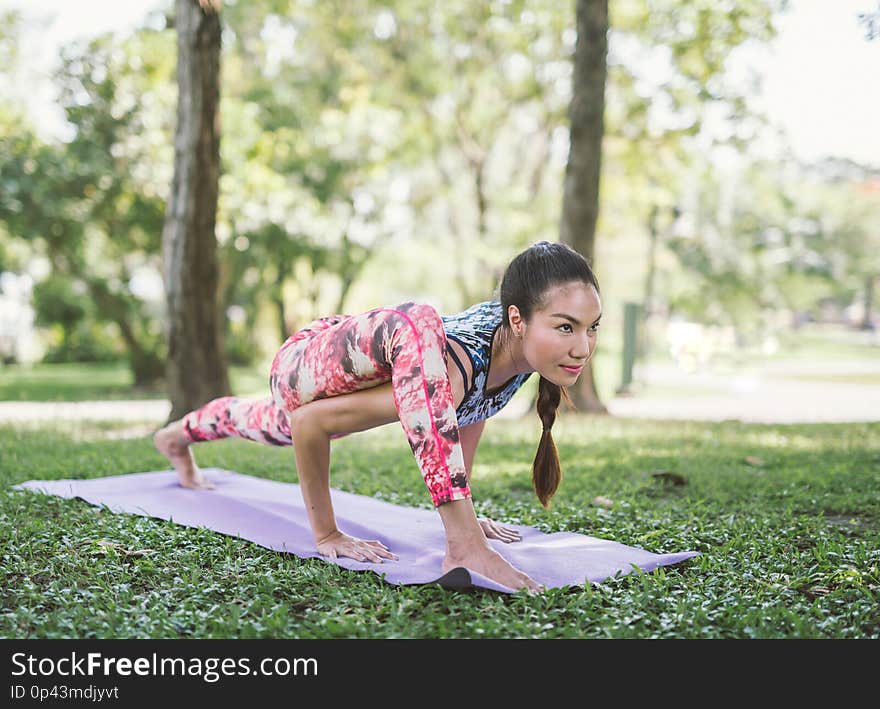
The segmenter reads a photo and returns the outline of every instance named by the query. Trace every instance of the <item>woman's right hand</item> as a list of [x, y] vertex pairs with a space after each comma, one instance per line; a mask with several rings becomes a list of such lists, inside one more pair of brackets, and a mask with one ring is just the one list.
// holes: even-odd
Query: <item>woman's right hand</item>
[[382, 563], [383, 558], [398, 560], [398, 556], [394, 554], [383, 544], [377, 540], [367, 541], [348, 535], [337, 530], [316, 542], [318, 552], [322, 555], [334, 559], [341, 557], [347, 557], [360, 561]]

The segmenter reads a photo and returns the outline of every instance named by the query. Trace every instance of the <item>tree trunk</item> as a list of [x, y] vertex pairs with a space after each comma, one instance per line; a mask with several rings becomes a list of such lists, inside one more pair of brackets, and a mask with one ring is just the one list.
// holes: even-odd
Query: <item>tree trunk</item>
[[347, 273], [340, 274], [341, 281], [341, 289], [334, 312], [335, 313], [344, 313], [345, 300], [352, 286], [354, 285], [356, 275], [356, 271], [355, 274]]
[[[560, 238], [593, 263], [595, 233], [599, 209], [599, 188], [602, 140], [604, 131], [604, 96], [605, 92], [608, 19], [608, 0], [577, 0], [577, 37], [574, 60], [572, 96], [569, 114], [570, 122], [570, 148], [565, 177]], [[608, 413], [597, 394], [592, 369], [589, 365], [570, 394], [579, 411]]]
[[275, 311], [279, 338], [278, 342], [283, 343], [292, 333], [288, 319], [283, 291], [284, 283], [289, 269], [286, 261], [283, 257], [279, 257], [279, 266], [275, 281], [271, 286], [269, 296]]
[[167, 387], [172, 406], [169, 420], [174, 420], [212, 399], [230, 393], [220, 309], [217, 296], [218, 263], [215, 227], [219, 179], [219, 89], [221, 28], [219, 13], [221, 0], [177, 0], [175, 22], [177, 33], [178, 120], [175, 138], [175, 169], [166, 214], [163, 236], [164, 272], [168, 313], [167, 318], [168, 359], [166, 366]]
[[142, 344], [138, 337], [134, 326], [137, 315], [136, 309], [124, 299], [111, 292], [106, 281], [91, 277], [83, 277], [92, 299], [104, 317], [116, 323], [127, 349], [129, 363], [135, 387], [150, 388], [157, 384], [162, 377], [164, 364], [157, 352]]

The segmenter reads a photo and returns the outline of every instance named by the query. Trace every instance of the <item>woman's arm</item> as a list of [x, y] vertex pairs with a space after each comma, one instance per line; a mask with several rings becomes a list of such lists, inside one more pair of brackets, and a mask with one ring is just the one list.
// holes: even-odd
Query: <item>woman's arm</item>
[[[460, 439], [464, 454], [465, 464], [469, 482], [471, 478], [472, 466], [477, 446], [485, 425], [485, 420], [460, 428]], [[509, 543], [522, 540], [519, 532], [511, 528], [504, 527], [489, 519], [479, 519], [480, 525], [487, 539], [495, 539]]]
[[470, 481], [473, 462], [478, 444], [485, 425], [485, 421], [481, 421], [476, 423], [461, 427], [459, 428], [460, 438], [460, 442], [462, 447], [465, 466], [468, 479]]
[[330, 497], [329, 482], [330, 438], [314, 421], [308, 418], [291, 416], [291, 435], [300, 486], [313, 535], [316, 544], [337, 530]]
[[300, 485], [314, 540], [319, 552], [332, 558], [346, 556], [363, 561], [381, 562], [382, 558], [397, 558], [379, 541], [369, 542], [344, 535], [337, 527], [331, 499], [329, 480], [330, 452], [330, 439], [333, 434], [350, 433], [376, 427], [398, 419], [390, 383], [352, 393], [313, 401], [297, 408], [289, 415], [291, 435]]
[[[322, 542], [330, 541], [334, 547], [342, 534], [337, 528], [332, 506], [329, 481], [330, 443], [331, 438], [381, 426], [399, 420], [391, 382], [345, 394], [312, 401], [299, 407], [289, 414], [290, 427], [300, 485], [315, 541], [322, 554]], [[462, 446], [468, 476], [482, 428], [481, 424], [461, 428]], [[457, 370], [449, 374], [456, 407], [464, 396], [462, 379]], [[355, 551], [374, 561], [380, 560], [370, 556], [371, 550], [358, 547]], [[350, 548], [343, 550], [346, 555], [361, 558], [350, 552], [351, 544], [346, 542]], [[362, 545], [371, 543], [353, 540]]]

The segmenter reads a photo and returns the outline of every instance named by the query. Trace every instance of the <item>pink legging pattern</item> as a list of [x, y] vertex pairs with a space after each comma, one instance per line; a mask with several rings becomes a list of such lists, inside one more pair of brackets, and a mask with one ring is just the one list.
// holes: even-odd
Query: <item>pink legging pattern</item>
[[270, 373], [271, 399], [245, 400], [235, 397], [218, 398], [184, 417], [184, 428], [192, 442], [238, 437], [274, 445], [292, 445], [288, 413], [311, 401], [361, 390], [391, 381], [398, 416], [435, 506], [451, 500], [470, 498], [470, 494], [459, 437], [458, 425], [445, 359], [446, 336], [441, 318], [433, 306], [408, 302], [392, 308], [377, 308], [358, 315], [334, 315], [316, 320], [287, 339], [274, 358]]

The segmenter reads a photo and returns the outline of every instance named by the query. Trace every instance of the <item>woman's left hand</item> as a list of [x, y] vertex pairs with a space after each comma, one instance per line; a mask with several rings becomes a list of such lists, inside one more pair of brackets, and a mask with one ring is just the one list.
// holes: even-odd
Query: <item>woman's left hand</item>
[[487, 539], [495, 539], [507, 543], [521, 541], [521, 536], [519, 532], [513, 529], [504, 527], [493, 521], [488, 519], [479, 519], [478, 521]]

